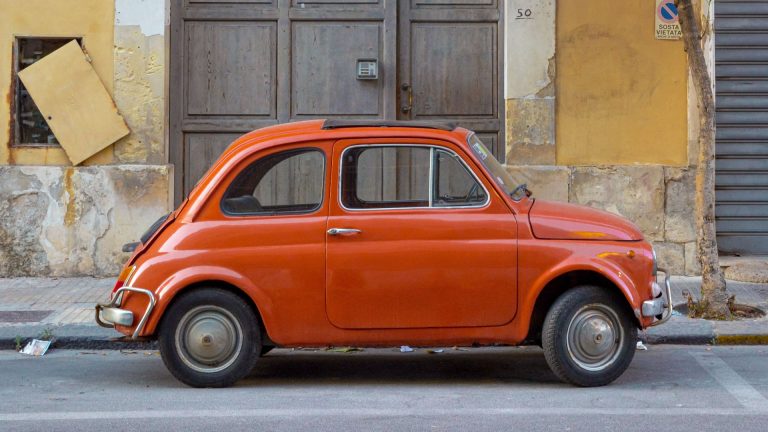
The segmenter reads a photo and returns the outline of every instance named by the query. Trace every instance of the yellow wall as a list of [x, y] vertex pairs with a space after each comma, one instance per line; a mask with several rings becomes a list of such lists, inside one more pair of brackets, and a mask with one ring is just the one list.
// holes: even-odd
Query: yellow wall
[[[71, 164], [61, 148], [9, 148], [10, 136], [12, 132], [10, 121], [10, 102], [13, 97], [11, 85], [12, 65], [12, 55], [15, 36], [81, 37], [98, 75], [111, 94], [113, 86], [113, 74], [114, 0], [0, 0], [0, 95], [4, 95], [0, 109], [0, 164], [24, 164], [67, 165]], [[88, 160], [84, 164], [109, 163], [112, 159], [112, 145]]]
[[687, 65], [682, 41], [661, 41], [654, 38], [655, 1], [649, 0], [562, 0], [557, 2], [556, 39], [556, 133], [557, 163], [561, 165], [597, 165], [644, 164], [687, 165]]

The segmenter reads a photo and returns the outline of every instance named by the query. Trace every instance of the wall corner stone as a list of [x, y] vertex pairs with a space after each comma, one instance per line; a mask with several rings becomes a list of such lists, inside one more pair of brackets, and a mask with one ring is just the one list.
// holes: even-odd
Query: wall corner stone
[[657, 255], [658, 263], [659, 267], [669, 271], [673, 275], [681, 275], [686, 274], [685, 249], [683, 244], [666, 242], [654, 242], [653, 245]]
[[516, 166], [507, 164], [506, 169], [517, 184], [527, 184], [533, 192], [535, 197], [548, 200], [568, 202], [570, 187], [570, 167], [548, 166], [522, 165]]
[[664, 240], [680, 243], [685, 243], [695, 241], [696, 235], [694, 221], [692, 216], [695, 205], [695, 170], [687, 168], [664, 167], [665, 181], [665, 215]]
[[665, 194], [664, 169], [660, 166], [624, 166], [594, 167], [572, 167], [569, 197], [570, 202], [594, 207], [620, 215], [635, 223], [650, 241], [664, 241], [664, 213]]
[[[509, 0], [505, 9], [505, 114], [505, 152], [507, 163], [514, 165], [556, 165], [555, 128], [555, 53], [556, 0]], [[517, 55], [521, 52], [526, 52], [525, 56]]]
[[696, 246], [696, 241], [690, 242], [684, 244], [685, 254], [685, 275], [693, 276], [697, 276], [701, 275], [701, 267], [699, 262], [698, 257]]

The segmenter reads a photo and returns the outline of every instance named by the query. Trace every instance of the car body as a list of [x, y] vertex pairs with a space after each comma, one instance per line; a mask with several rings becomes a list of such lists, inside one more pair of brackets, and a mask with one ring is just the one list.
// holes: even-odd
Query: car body
[[[244, 135], [228, 147], [177, 209], [157, 222], [133, 248], [108, 304], [97, 305], [97, 321], [134, 338], [159, 338], [163, 358], [176, 377], [193, 386], [227, 386], [249, 372], [259, 355], [272, 347], [345, 346], [437, 346], [538, 343], [544, 345], [548, 363], [566, 364], [557, 376], [578, 385], [605, 385], [623, 372], [634, 351], [636, 330], [663, 322], [671, 313], [667, 294], [657, 284], [655, 253], [636, 226], [619, 216], [587, 207], [534, 199], [524, 186], [512, 188], [512, 179], [471, 131], [449, 125], [412, 123], [314, 120], [267, 127]], [[610, 365], [594, 366], [593, 357], [606, 356], [604, 349], [610, 350]]]

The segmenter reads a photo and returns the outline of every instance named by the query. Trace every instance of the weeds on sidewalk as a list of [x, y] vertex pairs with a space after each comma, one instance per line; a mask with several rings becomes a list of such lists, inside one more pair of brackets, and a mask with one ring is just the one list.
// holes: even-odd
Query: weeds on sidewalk
[[48, 341], [52, 341], [54, 337], [55, 336], [52, 328], [48, 327], [46, 327], [40, 334], [38, 338], [41, 340]]

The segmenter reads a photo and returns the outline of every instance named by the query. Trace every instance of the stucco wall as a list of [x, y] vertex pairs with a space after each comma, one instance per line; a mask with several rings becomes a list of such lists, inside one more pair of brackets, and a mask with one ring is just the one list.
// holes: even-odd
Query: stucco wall
[[656, 40], [654, 33], [655, 3], [649, 0], [582, 0], [558, 2], [557, 21], [557, 96], [556, 120], [557, 164], [562, 165], [656, 164], [682, 166], [687, 164], [687, 64], [681, 41]]
[[0, 128], [0, 276], [113, 276], [128, 255], [120, 251], [124, 243], [137, 240], [150, 224], [171, 208], [172, 167], [167, 164], [165, 91], [167, 78], [165, 25], [166, 1], [156, 0], [0, 0], [0, 90], [8, 95], [0, 109], [0, 124], [9, 126], [12, 35], [81, 37], [97, 72], [131, 131], [129, 135], [85, 162], [84, 166], [73, 167], [60, 148], [36, 148], [8, 149], [9, 128]]
[[[528, 184], [536, 198], [571, 202], [599, 208], [624, 216], [637, 224], [656, 249], [661, 264], [675, 274], [698, 274], [699, 270], [695, 252], [695, 234], [692, 214], [695, 186], [695, 157], [698, 137], [695, 90], [688, 87], [686, 60], [681, 41], [657, 41], [654, 37], [654, 2], [649, 0], [614, 2], [603, 0], [565, 1], [508, 0], [505, 24], [506, 62], [506, 141], [507, 169], [518, 182]], [[520, 19], [518, 10], [530, 11], [530, 19]]]
[[161, 0], [116, 0], [115, 5], [114, 53], [115, 74], [114, 79], [114, 98], [117, 106], [131, 130], [131, 134], [114, 144], [114, 161], [120, 163], [138, 163], [161, 164], [167, 161], [165, 124], [166, 120], [165, 97], [167, 76], [166, 69], [165, 2]]

